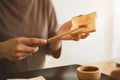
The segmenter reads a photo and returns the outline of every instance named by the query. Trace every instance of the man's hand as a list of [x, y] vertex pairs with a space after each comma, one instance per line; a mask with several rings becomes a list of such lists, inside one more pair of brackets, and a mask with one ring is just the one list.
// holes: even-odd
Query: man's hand
[[[76, 33], [76, 34], [68, 34], [68, 35], [66, 35], [60, 38], [61, 40], [74, 40], [77, 41], [81, 39], [84, 39], [89, 36], [89, 33]], [[59, 35], [67, 32], [71, 30], [72, 24], [71, 21], [69, 21], [62, 25], [61, 28], [58, 30], [57, 35]], [[85, 25], [83, 25], [83, 27], [85, 27]], [[82, 28], [82, 25], [80, 27]], [[86, 26], [87, 26], [87, 25]]]
[[18, 38], [11, 39], [4, 42], [0, 42], [0, 56], [3, 58], [7, 58], [8, 60], [12, 60], [12, 61], [16, 60], [20, 60], [32, 55], [34, 53], [37, 51], [38, 51], [40, 45], [42, 45], [46, 43], [47, 41], [45, 39], [31, 38], [22, 37], [18, 37]]

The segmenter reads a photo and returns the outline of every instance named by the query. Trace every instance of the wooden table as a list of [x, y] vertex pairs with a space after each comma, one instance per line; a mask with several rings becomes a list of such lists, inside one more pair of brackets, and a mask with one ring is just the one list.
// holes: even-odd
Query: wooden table
[[113, 70], [120, 69], [120, 67], [116, 66], [116, 63], [114, 58], [113, 60], [109, 60], [97, 62], [88, 64], [83, 64], [86, 65], [96, 66], [100, 68], [101, 72], [107, 75], [110, 75]]

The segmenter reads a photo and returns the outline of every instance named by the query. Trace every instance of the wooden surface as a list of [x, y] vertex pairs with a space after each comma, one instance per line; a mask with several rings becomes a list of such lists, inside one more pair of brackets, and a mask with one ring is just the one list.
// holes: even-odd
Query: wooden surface
[[116, 63], [114, 58], [113, 60], [109, 60], [97, 62], [88, 64], [84, 64], [84, 65], [88, 65], [100, 67], [98, 68], [100, 69], [102, 73], [109, 75], [110, 75], [113, 70], [120, 69], [120, 67], [116, 66]]

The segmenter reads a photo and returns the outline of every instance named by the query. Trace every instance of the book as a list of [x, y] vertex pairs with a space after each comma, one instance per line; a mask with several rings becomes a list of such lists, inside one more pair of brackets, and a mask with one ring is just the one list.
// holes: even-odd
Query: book
[[39, 77], [30, 78], [24, 79], [26, 78], [16, 78], [6, 79], [9, 80], [47, 80], [42, 76], [37, 76]]

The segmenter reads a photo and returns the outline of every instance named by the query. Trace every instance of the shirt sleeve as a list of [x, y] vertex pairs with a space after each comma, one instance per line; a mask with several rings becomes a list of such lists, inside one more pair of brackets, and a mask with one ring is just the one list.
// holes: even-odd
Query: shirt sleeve
[[[56, 15], [54, 7], [51, 1], [49, 0], [50, 2], [49, 8], [48, 21], [48, 28], [49, 26], [48, 31], [48, 38], [53, 37], [55, 35], [58, 28], [57, 18]], [[48, 43], [48, 48], [50, 52], [49, 54], [52, 54], [53, 57], [58, 58], [60, 57], [61, 52], [61, 48], [57, 51], [53, 53], [53, 52], [54, 51], [50, 50], [49, 45]]]
[[48, 29], [49, 33], [48, 31], [49, 35], [48, 36], [49, 38], [55, 35], [56, 31], [57, 31], [58, 25], [57, 19], [54, 7], [50, 1], [49, 10], [48, 19], [48, 23], [49, 31]]

